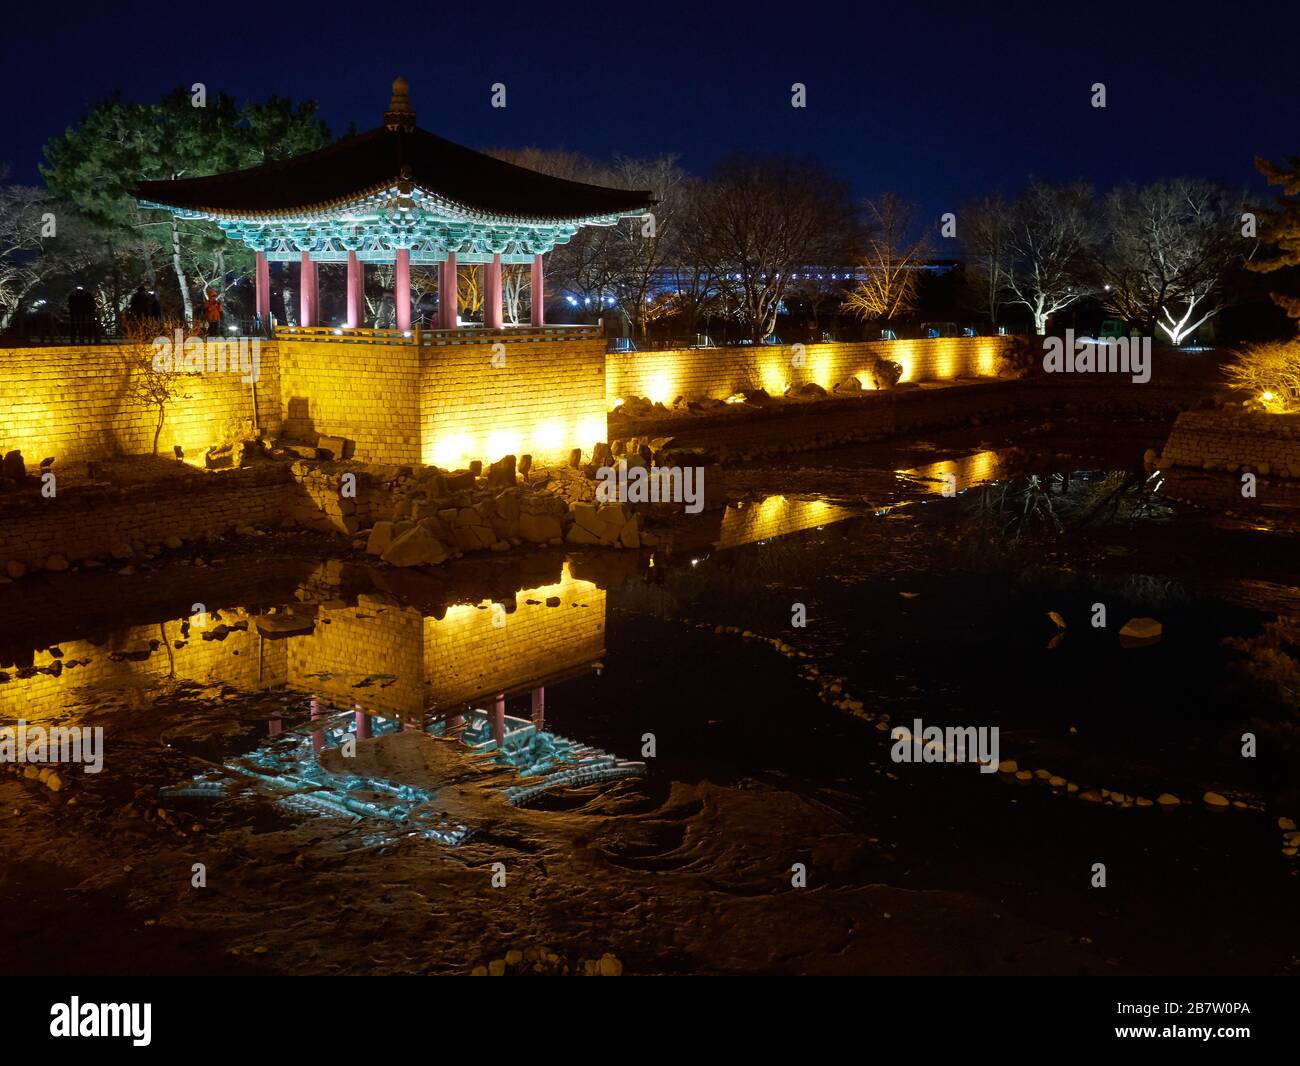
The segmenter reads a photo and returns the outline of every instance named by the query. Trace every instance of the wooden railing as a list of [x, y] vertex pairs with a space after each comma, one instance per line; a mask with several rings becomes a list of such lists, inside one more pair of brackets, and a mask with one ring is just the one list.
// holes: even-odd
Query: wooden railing
[[601, 327], [592, 325], [550, 325], [537, 327], [520, 325], [501, 329], [489, 329], [479, 326], [466, 326], [448, 330], [434, 330], [417, 327], [407, 331], [363, 328], [286, 326], [277, 324], [273, 332], [276, 339], [320, 342], [438, 346], [505, 342], [510, 344], [533, 343], [578, 339], [595, 339], [601, 336]]

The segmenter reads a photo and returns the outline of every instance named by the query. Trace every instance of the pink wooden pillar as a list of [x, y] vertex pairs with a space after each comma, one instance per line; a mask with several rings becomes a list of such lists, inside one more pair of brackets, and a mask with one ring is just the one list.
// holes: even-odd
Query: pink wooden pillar
[[[324, 748], [324, 732], [320, 729], [313, 729], [311, 732], [313, 751], [318, 754], [322, 752]], [[314, 722], [319, 718], [320, 714], [319, 701], [314, 694], [310, 701], [310, 718]]]
[[533, 724], [539, 731], [544, 728], [545, 706], [545, 690], [543, 685], [533, 689], [531, 693], [531, 716]]
[[494, 701], [492, 722], [494, 738], [498, 749], [502, 747], [505, 735], [505, 700], [504, 693], [498, 693]]
[[301, 256], [300, 283], [300, 324], [305, 327], [312, 327], [318, 325], [317, 312], [317, 264], [311, 260], [309, 251], [302, 251]]
[[463, 729], [464, 723], [464, 718], [462, 714], [457, 713], [449, 715], [446, 720], [446, 725], [444, 735], [450, 735], [454, 732]]
[[455, 329], [457, 325], [458, 299], [457, 286], [457, 261], [455, 252], [449, 252], [446, 260], [442, 263], [439, 285], [439, 313], [441, 329]]
[[366, 739], [370, 736], [369, 719], [362, 707], [359, 701], [354, 703], [355, 727], [355, 735], [358, 740]]
[[396, 252], [395, 269], [395, 308], [397, 329], [405, 331], [411, 329], [410, 266], [410, 255], [408, 249], [400, 249]]
[[357, 328], [361, 325], [363, 301], [363, 266], [354, 251], [349, 251], [347, 262], [347, 312], [346, 327], [351, 328]]
[[257, 251], [256, 256], [255, 287], [256, 305], [256, 314], [260, 317], [262, 331], [268, 331], [270, 324], [270, 295], [269, 264], [263, 251]]
[[503, 329], [503, 304], [502, 257], [500, 253], [495, 253], [491, 262], [485, 265], [486, 282], [484, 290], [483, 313], [483, 323], [486, 328], [495, 329]]
[[543, 257], [540, 253], [535, 255], [531, 268], [531, 291], [532, 295], [531, 314], [531, 325], [536, 326], [544, 326], [544, 276]]

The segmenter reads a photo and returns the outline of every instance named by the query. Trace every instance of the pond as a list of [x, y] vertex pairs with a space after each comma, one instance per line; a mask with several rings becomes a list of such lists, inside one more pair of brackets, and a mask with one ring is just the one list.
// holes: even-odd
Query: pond
[[[657, 552], [492, 559], [448, 576], [401, 573], [357, 560], [234, 546], [194, 566], [57, 588], [48, 598], [11, 586], [0, 702], [3, 720], [103, 726], [106, 767], [56, 793], [5, 774], [0, 838], [11, 858], [0, 884], [23, 951], [0, 949], [5, 970], [74, 972], [90, 958], [173, 972], [462, 973], [521, 949], [528, 967], [576, 970], [608, 951], [632, 972], [1293, 972], [1297, 966], [1293, 911], [1298, 861], [1277, 818], [1296, 815], [1295, 639], [1300, 558], [1288, 533], [1231, 523], [1167, 500], [1123, 433], [1084, 441], [1064, 427], [1008, 441], [941, 437], [903, 449], [864, 445], [728, 472], [739, 499], [728, 509], [677, 523]], [[1001, 773], [958, 762], [895, 762], [892, 729], [901, 724], [997, 729]], [[1161, 638], [1135, 647], [1118, 632], [1131, 617], [1157, 619]], [[79, 609], [58, 609], [75, 588]]]

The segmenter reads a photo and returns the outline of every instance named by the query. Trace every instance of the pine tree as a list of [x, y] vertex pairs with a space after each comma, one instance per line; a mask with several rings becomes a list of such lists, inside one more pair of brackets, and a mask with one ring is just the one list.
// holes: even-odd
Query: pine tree
[[[1257, 258], [1249, 260], [1247, 265], [1250, 270], [1262, 273], [1273, 273], [1300, 267], [1300, 157], [1290, 155], [1284, 165], [1276, 165], [1257, 157], [1255, 161], [1256, 168], [1265, 176], [1270, 185], [1280, 185], [1283, 189], [1277, 208], [1258, 212], [1263, 217], [1259, 235], [1274, 251], [1273, 258]], [[1271, 293], [1273, 301], [1293, 319], [1300, 319], [1300, 296], [1275, 291]]]

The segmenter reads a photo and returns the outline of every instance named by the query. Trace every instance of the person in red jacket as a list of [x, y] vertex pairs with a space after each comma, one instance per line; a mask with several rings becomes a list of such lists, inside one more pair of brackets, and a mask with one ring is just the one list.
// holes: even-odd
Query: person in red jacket
[[204, 309], [208, 336], [218, 335], [220, 331], [222, 311], [221, 303], [214, 289], [208, 289]]

